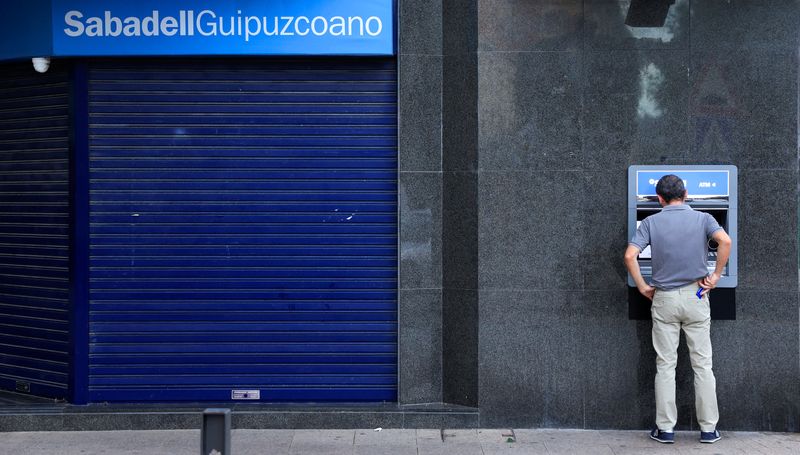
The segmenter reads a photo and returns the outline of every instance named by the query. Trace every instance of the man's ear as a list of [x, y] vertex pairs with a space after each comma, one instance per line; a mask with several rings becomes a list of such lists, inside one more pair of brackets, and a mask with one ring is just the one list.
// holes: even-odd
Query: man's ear
[[666, 205], [666, 202], [661, 195], [657, 195], [658, 201], [661, 206]]
[[683, 198], [685, 201], [688, 197], [688, 190], [684, 190]]

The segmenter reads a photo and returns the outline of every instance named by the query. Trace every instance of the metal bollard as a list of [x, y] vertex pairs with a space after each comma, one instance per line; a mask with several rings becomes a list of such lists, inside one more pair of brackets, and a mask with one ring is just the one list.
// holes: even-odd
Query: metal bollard
[[204, 410], [201, 437], [201, 455], [230, 455], [231, 425], [231, 414], [230, 409], [214, 408]]

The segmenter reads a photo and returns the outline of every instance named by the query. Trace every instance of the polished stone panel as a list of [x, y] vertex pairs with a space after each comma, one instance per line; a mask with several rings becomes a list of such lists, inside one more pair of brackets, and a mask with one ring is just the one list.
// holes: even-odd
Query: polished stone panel
[[[586, 93], [607, 95], [622, 94], [633, 94], [652, 99], [644, 99], [643, 103], [648, 101], [656, 105], [648, 112], [659, 111], [658, 107], [683, 92], [687, 92], [689, 77], [689, 61], [690, 51], [684, 50], [661, 51], [657, 50], [609, 50], [605, 51], [595, 51], [586, 53], [582, 85]], [[651, 107], [644, 105], [643, 109]]]
[[479, 79], [478, 83], [479, 166], [480, 170], [569, 169], [581, 168], [580, 86], [581, 74], [580, 54], [567, 52], [545, 53], [483, 53], [479, 55], [478, 65]]
[[477, 169], [478, 148], [477, 79], [478, 75], [477, 62], [477, 55], [473, 53], [444, 57], [443, 70], [442, 156], [442, 170], [447, 171], [472, 171]]
[[580, 83], [581, 77], [581, 61], [579, 53], [561, 52], [546, 53], [480, 53], [479, 58], [479, 169], [484, 170], [535, 170], [576, 169], [581, 167]]
[[617, 169], [623, 170], [634, 164], [683, 164], [687, 159], [689, 144], [687, 117], [687, 106], [674, 99], [668, 102], [675, 107], [661, 117], [645, 116], [639, 114], [640, 98], [639, 94], [624, 93], [612, 95], [587, 94], [584, 101], [582, 117], [584, 124], [583, 135], [582, 167], [588, 170]]
[[578, 323], [582, 304], [579, 299], [580, 293], [555, 290], [543, 291], [503, 291], [481, 290], [479, 314], [481, 339], [479, 349], [480, 375], [479, 389], [481, 416], [481, 424], [486, 427], [555, 427], [582, 428], [584, 420], [584, 378], [589, 371], [585, 368], [589, 353], [580, 349], [582, 328]]
[[617, 170], [614, 171], [584, 172], [586, 194], [591, 196], [583, 199], [581, 205], [583, 234], [584, 242], [581, 248], [583, 288], [593, 290], [615, 290], [621, 292], [626, 290], [627, 272], [623, 260], [623, 255], [628, 243], [627, 222], [627, 173]]
[[[370, 429], [378, 427], [387, 428], [402, 428], [406, 423], [423, 422], [428, 418], [442, 422], [446, 425], [426, 428], [455, 428], [476, 426], [479, 417], [477, 408], [437, 403], [418, 405], [398, 405], [394, 403], [338, 403], [316, 404], [268, 403], [231, 403], [227, 408], [232, 409], [231, 420], [233, 429], [264, 429], [271, 428], [294, 429]], [[209, 406], [165, 404], [140, 404], [124, 405], [107, 403], [79, 406], [59, 403], [30, 406], [18, 406], [6, 407], [0, 415], [0, 438], [4, 432], [21, 431], [120, 431], [200, 429], [203, 410]], [[313, 442], [308, 438], [306, 434], [302, 439], [306, 442]]]
[[399, 179], [400, 243], [399, 247], [400, 261], [400, 289], [429, 288], [441, 288], [442, 274], [442, 174], [435, 172], [401, 172]]
[[[714, 348], [714, 365], [721, 419], [725, 429], [757, 429], [780, 431], [800, 431], [800, 422], [797, 417], [800, 413], [800, 363], [798, 357], [797, 340], [799, 335], [797, 321], [797, 292], [740, 291], [737, 297], [744, 320], [715, 322], [712, 326], [712, 341]], [[768, 308], [786, 307], [766, 320], [761, 317], [754, 319], [755, 313], [764, 313], [759, 307], [766, 304]], [[792, 313], [793, 317], [788, 320], [780, 318], [781, 313]]]
[[767, 1], [741, 0], [734, 1], [724, 0], [696, 0], [691, 3], [692, 25], [692, 49], [699, 49], [776, 49], [797, 50], [800, 17], [800, 11], [795, 0], [771, 0]]
[[636, 429], [651, 426], [654, 418], [654, 354], [651, 341], [651, 321], [629, 321], [627, 315], [627, 292], [618, 291], [587, 291], [581, 294], [581, 310], [577, 320], [581, 328], [580, 350], [590, 353], [585, 369], [591, 373], [586, 375], [585, 428], [613, 428]]
[[478, 4], [478, 0], [442, 0], [443, 50], [444, 55], [474, 54], [477, 49], [478, 35], [478, 16], [477, 12]]
[[556, 170], [577, 169], [581, 167], [582, 157], [580, 115], [581, 98], [576, 96], [557, 95], [527, 96], [524, 102], [520, 102], [515, 95], [511, 105], [507, 105], [498, 98], [481, 104], [479, 120], [482, 129], [488, 133], [480, 136], [480, 166], [482, 170]]
[[42, 431], [63, 431], [63, 415], [45, 414], [43, 415], [37, 414], [17, 415], [9, 414], [0, 414], [0, 428], [4, 432], [19, 432]]
[[[442, 156], [442, 54], [443, 23], [441, 0], [400, 0], [398, 7], [398, 153], [400, 173], [399, 178], [399, 264], [400, 286], [398, 316], [399, 320], [398, 361], [399, 380], [398, 403], [441, 402], [441, 322]], [[398, 415], [401, 427], [403, 417]]]
[[400, 55], [399, 60], [399, 120], [398, 134], [400, 169], [404, 171], [440, 171], [442, 159], [442, 57], [423, 55]]
[[163, 413], [127, 413], [85, 414], [71, 413], [62, 415], [62, 431], [111, 431], [123, 429], [191, 429], [199, 428], [202, 421], [202, 413], [193, 414], [181, 413]]
[[403, 428], [431, 429], [454, 428], [478, 428], [481, 423], [479, 413], [408, 413], [404, 414], [404, 419]]
[[478, 174], [471, 172], [445, 172], [443, 179], [442, 266], [442, 279], [443, 287], [457, 289], [477, 289], [478, 283], [478, 197], [477, 192]]
[[615, 51], [592, 52], [586, 56], [584, 79], [585, 96], [582, 109], [583, 167], [587, 169], [624, 169], [633, 164], [673, 164], [685, 159], [689, 145], [688, 119], [689, 115], [689, 51], [620, 50]]
[[442, 289], [430, 289], [428, 290], [400, 290], [399, 295], [399, 355], [401, 362], [399, 366], [400, 380], [399, 403], [404, 404], [442, 402]]
[[252, 413], [239, 413], [235, 412], [232, 416], [232, 424], [234, 428], [248, 428], [252, 429], [267, 428], [308, 429], [334, 429], [357, 428], [373, 428], [377, 427], [390, 428], [402, 428], [403, 422], [403, 414], [399, 412], [371, 412], [367, 410], [360, 410], [352, 412], [324, 412], [309, 410], [297, 410], [299, 411]]
[[583, 8], [583, 0], [479, 0], [479, 51], [543, 51], [580, 50], [582, 46]]
[[[782, 289], [766, 290], [748, 290], [738, 289], [737, 294], [737, 321], [743, 324], [774, 322], [778, 324], [792, 323], [798, 315], [798, 301], [796, 292]], [[800, 353], [796, 353], [797, 357], [800, 357]], [[787, 333], [787, 337], [792, 336]]]
[[[669, 8], [662, 20], [663, 26], [657, 27], [634, 27], [626, 25], [626, 21], [632, 1], [628, 0], [585, 0], [584, 5], [585, 10], [584, 41], [587, 50], [636, 49], [688, 49], [690, 45], [690, 24], [694, 26], [690, 19], [690, 0], [676, 0]], [[648, 2], [642, 2], [646, 8], [649, 2], [651, 9], [662, 3], [670, 3], [663, 0], [652, 0]]]
[[417, 54], [442, 55], [442, 0], [399, 0], [399, 32], [399, 54]]
[[738, 289], [779, 290], [797, 291], [798, 287], [798, 236], [797, 193], [798, 177], [796, 171], [768, 170], [741, 171], [739, 175], [738, 282]]
[[577, 94], [582, 86], [582, 56], [577, 52], [480, 52], [479, 57], [479, 102], [484, 103], [494, 101], [493, 98], [501, 98], [516, 94], [523, 98], [518, 101], [522, 104], [528, 95], [552, 95]]
[[[796, 430], [798, 423], [798, 353], [797, 102], [797, 44], [800, 4], [793, 0], [778, 0], [772, 4], [734, 0], [674, 1], [661, 28], [625, 26], [630, 0], [443, 0], [441, 17], [442, 59], [415, 62], [428, 74], [404, 78], [417, 94], [405, 112], [401, 102], [401, 168], [441, 172], [441, 283], [425, 282], [425, 273], [407, 275], [412, 282], [442, 287], [440, 328], [417, 327], [428, 345], [440, 336], [440, 399], [457, 402], [476, 389], [484, 427], [651, 428], [654, 419], [653, 386], [655, 367], [650, 321], [627, 320], [626, 274], [621, 257], [627, 243], [626, 170], [632, 164], [735, 164], [740, 170], [738, 320], [712, 323], [723, 429]], [[696, 430], [691, 365], [682, 339], [677, 375], [679, 429]], [[433, 358], [426, 359], [415, 384], [415, 398], [436, 396]], [[477, 346], [478, 382], [470, 385], [471, 346]], [[431, 201], [421, 196], [414, 206], [431, 206]], [[401, 356], [401, 370], [411, 373]]]
[[583, 176], [581, 172], [558, 171], [536, 172], [481, 172], [479, 178], [479, 280], [481, 289], [580, 289], [582, 285], [582, 272], [583, 266], [581, 253], [584, 220], [580, 208], [585, 197]]
[[478, 406], [478, 294], [476, 290], [457, 290], [443, 289], [443, 300], [442, 322], [443, 330], [443, 398], [445, 402], [469, 406]]
[[744, 50], [739, 52], [693, 50], [691, 63], [690, 138], [691, 160], [706, 163], [735, 164], [741, 169], [797, 169], [797, 51]]

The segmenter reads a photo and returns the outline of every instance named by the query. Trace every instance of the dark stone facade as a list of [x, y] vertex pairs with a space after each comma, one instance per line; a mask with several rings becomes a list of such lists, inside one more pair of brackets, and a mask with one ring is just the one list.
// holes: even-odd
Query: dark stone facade
[[[722, 430], [800, 431], [800, 348], [798, 298], [798, 41], [800, 30], [799, 1], [676, 0], [660, 28], [634, 28], [624, 25], [630, 0], [399, 0], [400, 268], [400, 403], [446, 402], [479, 407], [482, 427], [649, 428], [654, 420], [653, 378], [655, 369], [649, 321], [628, 321], [625, 273], [621, 258], [626, 242], [626, 169], [633, 164], [733, 164], [739, 167], [739, 280], [736, 321], [713, 321], [712, 330]], [[690, 362], [684, 345], [678, 369], [679, 429], [696, 429]]]

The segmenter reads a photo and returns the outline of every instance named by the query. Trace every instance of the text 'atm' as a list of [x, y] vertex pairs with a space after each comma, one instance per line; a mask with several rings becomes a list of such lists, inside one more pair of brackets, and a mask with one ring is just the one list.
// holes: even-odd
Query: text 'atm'
[[[736, 166], [726, 165], [677, 166], [652, 166], [636, 165], [629, 168], [628, 177], [628, 220], [627, 227], [628, 241], [632, 238], [641, 221], [661, 210], [656, 193], [656, 184], [663, 175], [673, 174], [682, 179], [687, 190], [688, 196], [686, 203], [694, 209], [712, 215], [728, 234], [732, 241], [730, 258], [715, 289], [709, 294], [713, 319], [735, 319], [735, 289], [737, 285], [737, 221], [738, 175]], [[639, 293], [632, 279], [628, 274], [629, 319], [650, 319], [650, 301]], [[646, 248], [638, 257], [641, 273], [649, 284], [652, 278], [652, 271], [650, 249]], [[707, 268], [710, 274], [716, 266], [716, 245], [711, 239], [708, 244]]]

